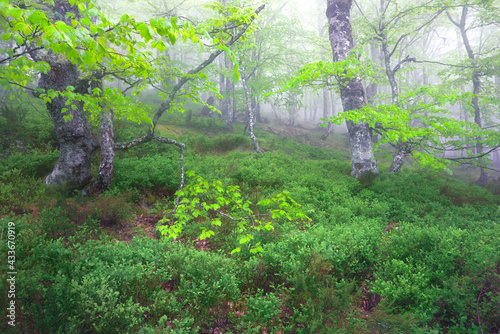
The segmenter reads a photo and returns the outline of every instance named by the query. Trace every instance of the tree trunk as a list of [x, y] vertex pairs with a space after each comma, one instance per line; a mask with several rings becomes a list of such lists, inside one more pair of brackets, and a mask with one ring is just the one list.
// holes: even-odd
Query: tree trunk
[[[481, 129], [482, 125], [481, 109], [480, 109], [478, 96], [481, 91], [481, 80], [480, 82], [481, 71], [478, 67], [478, 64], [476, 60], [476, 56], [470, 44], [469, 38], [467, 34], [466, 22], [468, 11], [468, 6], [463, 6], [461, 15], [460, 22], [455, 22], [448, 12], [448, 16], [451, 22], [459, 28], [462, 39], [463, 47], [464, 45], [468, 57], [472, 62], [474, 69], [472, 76], [473, 92], [474, 95], [471, 101], [474, 109], [474, 121]], [[480, 177], [475, 183], [480, 186], [486, 186], [488, 175], [484, 168], [480, 168]], [[475, 147], [475, 154], [480, 155], [483, 153], [483, 144], [477, 143]]]
[[[387, 36], [384, 32], [382, 35], [382, 51], [386, 73], [390, 85], [391, 91], [392, 102], [394, 105], [398, 105], [399, 92], [396, 77], [395, 78], [396, 69], [392, 69], [391, 62], [391, 57], [388, 48]], [[404, 164], [404, 158], [411, 152], [405, 149], [406, 145], [400, 139], [396, 146], [396, 151], [393, 155], [393, 161], [387, 172], [392, 173], [399, 172]]]
[[[326, 16], [327, 16], [329, 25], [329, 35], [334, 61], [342, 61], [346, 59], [353, 47], [352, 28], [350, 22], [350, 9], [352, 4], [352, 0], [328, 0]], [[351, 176], [358, 178], [358, 179], [369, 175], [367, 174], [379, 175], [376, 161], [373, 152], [373, 145], [369, 127], [366, 123], [354, 123], [348, 120], [347, 125], [349, 135], [351, 151], [352, 167]], [[357, 78], [347, 79], [341, 78], [341, 96], [343, 107], [345, 111], [361, 109], [366, 105], [366, 94], [361, 80], [358, 76]]]
[[[224, 110], [221, 110], [226, 117], [225, 120], [226, 126], [225, 124], [225, 129], [229, 131], [233, 131], [234, 115], [233, 108], [231, 108], [231, 96], [234, 89], [234, 84], [228, 79], [230, 78], [225, 78], [225, 90], [224, 99], [222, 103]], [[232, 63], [230, 58], [224, 53], [225, 64], [225, 68], [232, 69]]]
[[399, 172], [404, 164], [404, 159], [407, 155], [411, 153], [411, 147], [408, 146], [408, 143], [404, 143], [400, 141], [399, 141], [396, 147], [396, 152], [393, 156], [393, 161], [387, 172], [388, 173], [394, 173]]
[[114, 151], [113, 147], [114, 143], [114, 137], [112, 124], [113, 114], [112, 112], [105, 111], [103, 110], [100, 127], [101, 133], [101, 140], [100, 144], [101, 148], [101, 163], [99, 167], [99, 171], [95, 183], [96, 187], [101, 190], [106, 190], [110, 187], [114, 171], [113, 158], [114, 160]]
[[253, 132], [253, 127], [255, 122], [251, 102], [251, 100], [248, 88], [246, 83], [246, 79], [242, 77], [242, 83], [246, 98], [246, 104], [248, 115], [248, 129], [250, 137], [251, 138], [254, 150], [258, 153], [263, 153], [260, 148], [256, 137]]
[[[81, 189], [89, 184], [92, 178], [91, 167], [91, 158], [93, 151], [98, 148], [98, 143], [84, 114], [82, 103], [77, 101], [66, 106], [67, 99], [60, 96], [52, 98], [46, 105], [55, 129], [60, 147], [60, 157], [53, 170], [45, 179], [46, 185], [64, 185], [70, 188]], [[89, 82], [79, 78], [80, 74], [76, 66], [59, 56], [49, 52], [44, 54], [35, 54], [35, 56], [42, 59], [50, 65], [50, 70], [45, 74], [41, 73], [38, 87], [46, 91], [52, 90], [56, 92], [61, 92], [66, 90], [68, 86], [74, 87], [76, 93], [85, 94], [89, 87]], [[62, 20], [67, 20], [66, 24], [71, 24], [67, 13], [74, 13], [78, 18], [78, 7], [69, 5], [66, 0], [55, 1], [51, 11]], [[63, 114], [63, 108], [67, 110]]]
[[[369, 104], [374, 104], [376, 95], [377, 95], [378, 91], [378, 85], [376, 81], [374, 80], [373, 82], [367, 85], [366, 92], [367, 96], [367, 100]], [[376, 39], [373, 39], [371, 45], [371, 53], [372, 61], [379, 63], [378, 62], [380, 57], [378, 44]]]
[[[323, 118], [324, 118], [328, 119], [330, 116], [330, 112], [329, 107], [330, 103], [329, 98], [329, 93], [325, 86], [323, 89]], [[327, 128], [320, 138], [320, 139], [325, 140], [328, 138], [331, 133], [333, 133], [333, 126], [331, 122], [327, 122]], [[334, 101], [333, 100], [331, 101], [332, 109], [334, 109], [334, 104], [333, 106]]]
[[[92, 178], [91, 167], [91, 160], [92, 152], [99, 146], [94, 136], [92, 130], [85, 116], [80, 102], [74, 102], [72, 105], [66, 106], [67, 99], [62, 97], [55, 97], [46, 105], [53, 122], [60, 147], [60, 157], [54, 169], [51, 173], [45, 180], [46, 185], [65, 185], [72, 188], [82, 188], [86, 186]], [[80, 80], [76, 66], [67, 61], [55, 59], [57, 57], [47, 57], [46, 61], [50, 63], [51, 69], [47, 74], [42, 74], [39, 82], [38, 87], [47, 90], [52, 89], [56, 91], [64, 91], [69, 86], [75, 87], [77, 92], [85, 89], [86, 83]], [[61, 112], [63, 108], [67, 108], [66, 113]], [[66, 122], [64, 116], [70, 117]]]

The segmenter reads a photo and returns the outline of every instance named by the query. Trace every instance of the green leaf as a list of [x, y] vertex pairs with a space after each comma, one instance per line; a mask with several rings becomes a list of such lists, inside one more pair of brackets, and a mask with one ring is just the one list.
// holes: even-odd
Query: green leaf
[[12, 33], [6, 33], [2, 35], [2, 40], [5, 41], [11, 40], [13, 35]]

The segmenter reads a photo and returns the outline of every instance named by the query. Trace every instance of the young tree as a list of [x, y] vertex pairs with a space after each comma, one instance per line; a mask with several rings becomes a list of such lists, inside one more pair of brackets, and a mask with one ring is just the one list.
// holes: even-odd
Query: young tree
[[[481, 128], [484, 126], [482, 106], [480, 100], [484, 93], [483, 85], [482, 81], [489, 78], [494, 79], [493, 77], [496, 72], [498, 60], [500, 56], [495, 51], [499, 45], [492, 44], [486, 46], [484, 42], [491, 36], [484, 36], [484, 28], [497, 25], [497, 20], [490, 20], [500, 15], [498, 8], [489, 3], [471, 1], [457, 8], [459, 12], [458, 18], [452, 14], [452, 9], [446, 12], [448, 18], [453, 25], [458, 29], [460, 38], [467, 55], [467, 60], [463, 69], [466, 70], [463, 74], [472, 86], [472, 96], [470, 103], [473, 109], [474, 122]], [[485, 186], [487, 182], [487, 174], [483, 165], [480, 169], [480, 176], [476, 183], [481, 186]], [[484, 144], [479, 140], [475, 146], [475, 156], [481, 156], [484, 154]], [[480, 35], [479, 43], [475, 43], [478, 51], [475, 51], [470, 36], [475, 33]]]

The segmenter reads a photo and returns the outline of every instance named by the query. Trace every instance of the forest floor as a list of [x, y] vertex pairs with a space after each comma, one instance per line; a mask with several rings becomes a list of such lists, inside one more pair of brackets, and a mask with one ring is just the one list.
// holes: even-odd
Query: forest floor
[[[256, 333], [415, 333], [458, 334], [497, 333], [500, 328], [500, 246], [498, 237], [500, 192], [494, 180], [484, 189], [437, 172], [407, 166], [398, 175], [385, 175], [389, 160], [379, 160], [382, 177], [362, 183], [350, 177], [349, 145], [345, 134], [337, 130], [324, 141], [320, 139], [325, 129], [302, 123], [295, 126], [258, 124], [255, 131], [265, 154], [255, 154], [241, 124], [236, 124], [233, 132], [226, 132], [223, 121], [185, 116], [168, 117], [159, 126], [159, 133], [186, 144], [185, 169], [205, 179], [197, 187], [202, 192], [187, 200], [190, 204], [197, 198], [212, 204], [220, 200], [203, 193], [203, 182], [210, 186], [219, 183], [227, 196], [237, 189], [253, 211], [267, 218], [266, 208], [257, 204], [288, 192], [310, 221], [274, 216], [272, 231], [252, 231], [252, 242], [235, 253], [242, 236], [235, 221], [222, 216], [222, 226], [212, 225], [214, 212], [209, 210], [203, 215], [191, 212], [176, 243], [161, 235], [157, 228], [161, 219], [172, 209], [179, 183], [179, 152], [176, 146], [152, 143], [117, 154], [112, 189], [92, 198], [64, 189], [48, 189], [42, 182], [59, 156], [51, 146], [15, 153], [0, 164], [0, 205], [3, 222], [16, 221], [17, 267], [22, 274], [17, 282], [20, 320], [24, 332], [119, 333]], [[144, 129], [118, 122], [117, 136], [142, 134]], [[201, 228], [214, 229], [215, 235], [200, 240]], [[221, 207], [224, 213], [231, 214], [233, 203]], [[259, 245], [263, 248], [258, 254], [250, 254], [249, 250]], [[453, 174], [471, 177], [464, 168]], [[195, 178], [187, 177], [188, 183], [196, 187]]]

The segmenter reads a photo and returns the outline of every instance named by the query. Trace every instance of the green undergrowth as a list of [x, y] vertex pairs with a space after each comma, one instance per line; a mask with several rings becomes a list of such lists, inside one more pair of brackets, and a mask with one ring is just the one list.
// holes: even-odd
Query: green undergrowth
[[[165, 136], [169, 127], [173, 127], [169, 137], [186, 144], [185, 167], [209, 181], [220, 181], [223, 187], [238, 186], [243, 197], [253, 203], [276, 196], [286, 190], [312, 221], [307, 223], [279, 218], [274, 221], [274, 230], [255, 233], [251, 245], [232, 255], [232, 250], [239, 246], [236, 225], [228, 222], [214, 230], [216, 234], [202, 242], [198, 238], [204, 225], [194, 216], [183, 220], [184, 232], [177, 240], [165, 239], [136, 225], [134, 220], [146, 215], [160, 219], [165, 209], [171, 210], [180, 179], [179, 152], [176, 146], [152, 142], [116, 155], [115, 176], [111, 190], [90, 198], [73, 191], [43, 187], [43, 178], [57, 158], [57, 151], [37, 149], [15, 153], [0, 163], [1, 239], [2, 254], [7, 254], [7, 221], [16, 222], [16, 327], [3, 326], [1, 333], [252, 333], [496, 333], [500, 328], [500, 198], [489, 191], [430, 171], [405, 169], [399, 173], [361, 182], [350, 177], [350, 162], [344, 151], [302, 144], [291, 138], [256, 130], [264, 154], [253, 154], [248, 136], [243, 136], [239, 124], [231, 134], [223, 130], [222, 121], [198, 118], [186, 126], [186, 119], [181, 117], [165, 123]], [[117, 139], [126, 140], [144, 132], [144, 128], [117, 123]], [[1, 261], [3, 296], [7, 293], [7, 262], [5, 257]], [[263, 251], [253, 255], [248, 249], [259, 242]], [[1, 299], [1, 317], [5, 319], [6, 299]]]

